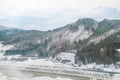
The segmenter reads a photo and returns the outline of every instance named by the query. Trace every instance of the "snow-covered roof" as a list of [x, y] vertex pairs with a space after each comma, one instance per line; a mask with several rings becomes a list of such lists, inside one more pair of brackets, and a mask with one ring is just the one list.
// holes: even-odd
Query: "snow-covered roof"
[[120, 52], [120, 49], [116, 49], [116, 51]]
[[120, 64], [120, 62], [116, 62], [116, 64]]
[[75, 56], [75, 54], [74, 53], [70, 53], [62, 52], [56, 57], [59, 57], [63, 59], [69, 59], [70, 60], [74, 58]]

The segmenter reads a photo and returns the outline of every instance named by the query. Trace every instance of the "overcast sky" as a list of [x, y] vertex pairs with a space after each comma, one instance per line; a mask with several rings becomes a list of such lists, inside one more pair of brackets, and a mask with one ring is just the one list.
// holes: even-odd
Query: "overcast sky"
[[[93, 18], [100, 21], [101, 20], [105, 18], [112, 19], [120, 19], [120, 0], [0, 0], [0, 24], [15, 27], [25, 29], [32, 29], [47, 30], [52, 29], [63, 26], [69, 23], [74, 22], [78, 19], [83, 18]], [[32, 18], [33, 18], [34, 21], [32, 21]], [[25, 17], [27, 18], [22, 18]], [[30, 18], [31, 20], [29, 20]]]

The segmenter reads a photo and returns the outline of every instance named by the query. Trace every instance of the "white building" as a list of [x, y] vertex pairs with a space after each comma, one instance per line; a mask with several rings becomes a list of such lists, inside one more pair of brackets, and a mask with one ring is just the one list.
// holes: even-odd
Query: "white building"
[[67, 64], [71, 64], [69, 65], [75, 64], [75, 54], [73, 53], [62, 52], [56, 56], [56, 61], [57, 61]]
[[117, 58], [118, 56], [120, 60], [120, 49], [116, 49], [117, 53]]

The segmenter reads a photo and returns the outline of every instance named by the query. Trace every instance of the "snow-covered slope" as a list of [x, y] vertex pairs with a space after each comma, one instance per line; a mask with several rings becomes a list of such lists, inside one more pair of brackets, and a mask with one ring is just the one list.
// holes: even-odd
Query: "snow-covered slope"
[[3, 45], [0, 41], [0, 57], [3, 57], [6, 50], [9, 50], [13, 48], [15, 46], [11, 45]]
[[92, 19], [81, 19], [73, 23], [67, 25], [61, 28], [59, 28], [55, 30], [51, 33], [49, 37], [51, 38], [51, 41], [48, 45], [47, 51], [48, 50], [50, 50], [50, 48], [56, 46], [57, 47], [58, 46], [60, 48], [63, 46], [71, 44], [76, 41], [77, 43], [80, 39], [81, 41], [86, 39], [90, 37], [93, 33], [93, 29], [96, 29], [98, 26], [98, 22]]
[[[58, 31], [53, 32], [52, 37], [53, 40], [58, 39], [62, 39], [60, 40], [64, 39], [68, 40], [72, 43], [74, 41], [83, 40], [91, 36], [93, 33], [92, 29], [96, 29], [98, 26], [98, 25], [97, 21], [93, 20], [94, 19], [84, 18], [86, 19], [81, 19], [73, 23], [69, 24], [64, 27], [57, 30]], [[88, 28], [86, 28], [87, 25]]]
[[113, 34], [117, 32], [118, 32], [118, 30], [112, 29], [110, 31], [106, 32], [102, 35], [98, 36], [94, 36], [88, 43], [93, 43], [97, 44], [98, 43], [102, 40], [103, 40]]
[[94, 33], [90, 30], [86, 30], [84, 26], [82, 25], [80, 25], [78, 29], [78, 31], [74, 32], [73, 32], [69, 30], [68, 30], [63, 33], [62, 34], [61, 39], [65, 39], [70, 40], [71, 44], [73, 41], [83, 40], [86, 39], [92, 35]]

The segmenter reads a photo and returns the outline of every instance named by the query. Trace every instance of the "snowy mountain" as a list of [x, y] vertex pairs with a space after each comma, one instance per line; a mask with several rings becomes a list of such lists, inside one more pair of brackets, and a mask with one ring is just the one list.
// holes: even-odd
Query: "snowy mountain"
[[[7, 50], [6, 50], [4, 55], [13, 55], [20, 54], [24, 56], [28, 56], [49, 57], [54, 57], [58, 54], [62, 52], [69, 52], [76, 53], [76, 61], [80, 61], [79, 60], [84, 63], [89, 63], [93, 62], [97, 60], [96, 58], [101, 56], [95, 56], [93, 55], [98, 55], [97, 50], [99, 50], [103, 48], [104, 48], [109, 44], [114, 42], [107, 40], [108, 42], [108, 44], [103, 44], [103, 46], [100, 46], [99, 45], [101, 42], [104, 43], [104, 40], [117, 33], [117, 35], [119, 35], [120, 29], [120, 20], [112, 20], [104, 19], [103, 21], [99, 22], [93, 19], [89, 18], [82, 18], [84, 19], [80, 19], [73, 23], [69, 24], [66, 25], [66, 26], [49, 31], [42, 31], [32, 30], [24, 31], [12, 29], [11, 31], [14, 31], [18, 33], [11, 35], [12, 34], [8, 34], [9, 31], [5, 31], [7, 32], [8, 35], [1, 35], [0, 38], [4, 45], [14, 45], [13, 49]], [[89, 47], [92, 48], [92, 43], [96, 49], [89, 49]], [[109, 55], [104, 56], [107, 57], [111, 58], [109, 59], [112, 60], [113, 60], [111, 56], [109, 57]], [[119, 48], [120, 47], [119, 45], [115, 48]], [[116, 42], [119, 42], [119, 39], [117, 39], [118, 41]], [[99, 46], [98, 48], [95, 46]], [[114, 37], [115, 39], [117, 38], [115, 37]], [[93, 52], [90, 51], [94, 50], [93, 51]], [[88, 57], [91, 56], [93, 57]], [[102, 60], [101, 58], [100, 60]], [[99, 63], [99, 60], [98, 61]]]

